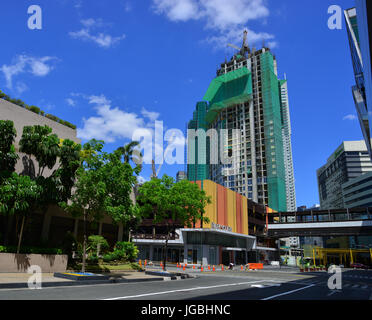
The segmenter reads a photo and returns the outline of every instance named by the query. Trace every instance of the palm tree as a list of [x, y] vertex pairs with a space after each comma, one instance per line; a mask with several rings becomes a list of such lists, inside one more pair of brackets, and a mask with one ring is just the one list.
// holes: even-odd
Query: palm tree
[[[120, 147], [116, 150], [119, 150], [124, 157], [124, 161], [125, 163], [129, 163], [130, 161], [134, 161], [134, 156], [133, 158], [135, 147], [136, 147], [140, 145], [140, 142], [136, 141], [133, 141], [123, 147]], [[140, 152], [140, 157], [142, 157], [142, 155]]]

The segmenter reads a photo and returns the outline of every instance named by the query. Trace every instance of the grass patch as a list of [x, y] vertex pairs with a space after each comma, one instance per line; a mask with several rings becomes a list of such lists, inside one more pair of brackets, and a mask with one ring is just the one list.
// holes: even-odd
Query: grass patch
[[[87, 264], [86, 267], [86, 271], [89, 272], [89, 271], [96, 272], [102, 272], [121, 271], [143, 271], [143, 270], [139, 265], [138, 263], [118, 263], [114, 264], [106, 263], [101, 263], [97, 264]], [[81, 271], [82, 267], [81, 263], [77, 264], [74, 265], [70, 268], [76, 271]]]

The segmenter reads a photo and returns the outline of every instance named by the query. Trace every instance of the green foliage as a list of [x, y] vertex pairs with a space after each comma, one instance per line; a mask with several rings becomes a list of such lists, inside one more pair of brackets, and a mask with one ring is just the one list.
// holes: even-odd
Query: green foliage
[[33, 181], [27, 176], [20, 176], [13, 172], [9, 178], [3, 181], [3, 182], [0, 186], [0, 213], [13, 215], [16, 214], [25, 214], [28, 210], [37, 200], [41, 196], [42, 188]]
[[139, 251], [137, 247], [131, 242], [117, 242], [114, 248], [114, 253], [115, 253], [119, 256], [120, 260], [124, 261], [133, 262], [137, 258]]
[[170, 222], [173, 226], [176, 223], [187, 226], [191, 226], [198, 221], [209, 222], [208, 218], [204, 217], [206, 204], [212, 203], [210, 197], [206, 196], [205, 191], [199, 189], [197, 185], [185, 180], [175, 183], [173, 178], [164, 175], [162, 179], [153, 179], [143, 184], [139, 190], [139, 195], [137, 199], [140, 204], [140, 210], [143, 215], [154, 219], [154, 223], [165, 222]]
[[67, 121], [62, 120], [55, 116], [50, 114], [47, 114], [38, 107], [33, 105], [29, 107], [26, 103], [19, 99], [13, 99], [9, 96], [0, 90], [0, 99], [3, 99], [26, 109], [42, 116], [44, 116], [54, 121], [76, 130], [76, 126], [72, 124]]
[[40, 114], [41, 111], [40, 108], [39, 108], [35, 106], [30, 106], [28, 109], [33, 112], [37, 114]]
[[7, 176], [11, 173], [15, 171], [15, 166], [18, 159], [19, 158], [15, 151], [14, 145], [13, 144], [15, 140], [16, 134], [16, 130], [15, 130], [13, 122], [8, 120], [0, 120], [0, 184], [1, 182], [1, 177]]
[[[77, 171], [77, 177], [74, 192], [68, 204], [66, 201], [59, 203], [63, 209], [75, 216], [83, 216], [85, 221], [97, 222], [102, 219], [104, 214], [109, 215], [115, 224], [121, 222], [125, 224], [128, 221], [138, 212], [137, 207], [133, 205], [130, 195], [136, 180], [135, 176], [133, 175], [134, 171], [128, 163], [122, 163], [120, 159], [120, 153], [116, 151], [110, 154], [102, 151], [103, 147], [103, 141], [91, 140], [83, 146], [81, 154], [81, 165]], [[85, 231], [83, 248], [86, 248], [86, 233]], [[83, 258], [83, 270], [85, 270], [85, 264]], [[112, 259], [107, 254], [105, 259]]]
[[34, 126], [25, 126], [23, 129], [23, 133], [21, 139], [19, 143], [20, 147], [20, 151], [28, 155], [34, 155], [39, 164], [39, 175], [41, 175], [45, 167], [51, 169], [56, 165], [57, 158], [60, 154], [59, 149], [59, 139], [57, 135], [52, 133], [52, 129], [47, 126], [42, 126], [36, 125]]
[[[209, 223], [209, 219], [204, 216], [206, 204], [211, 203], [210, 197], [206, 196], [205, 191], [199, 189], [197, 185], [185, 180], [175, 183], [173, 178], [164, 175], [162, 179], [155, 178], [143, 184], [139, 189], [139, 195], [136, 199], [140, 205], [140, 214], [146, 217], [152, 218], [154, 224], [162, 222], [167, 227], [167, 237], [165, 243], [165, 251], [167, 252], [167, 245], [171, 232], [174, 232], [177, 226], [186, 226], [190, 227], [198, 221]], [[166, 263], [166, 255], [164, 258], [164, 266]]]
[[[26, 254], [56, 254], [60, 255], [63, 254], [63, 250], [60, 248], [44, 248], [28, 246], [23, 246], [20, 251], [19, 253]], [[15, 246], [0, 246], [0, 253], [17, 253], [17, 247]]]
[[98, 248], [99, 246], [100, 252], [106, 252], [109, 247], [109, 245], [107, 241], [103, 236], [97, 235], [92, 235], [88, 237], [88, 244], [87, 251], [90, 257], [91, 256], [97, 256]]

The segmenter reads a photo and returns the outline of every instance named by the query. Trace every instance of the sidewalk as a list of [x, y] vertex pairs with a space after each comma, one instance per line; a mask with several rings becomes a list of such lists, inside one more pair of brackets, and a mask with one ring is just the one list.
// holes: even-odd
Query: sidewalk
[[[80, 281], [76, 280], [72, 280], [55, 277], [53, 273], [43, 273], [41, 277], [42, 287], [51, 287], [83, 285], [89, 285], [117, 283], [128, 283], [150, 281], [157, 281], [178, 280], [188, 278], [188, 274], [181, 277], [171, 277], [159, 274], [147, 274], [144, 272], [130, 271], [126, 272], [105, 273], [104, 275], [109, 276], [109, 280], [86, 280]], [[0, 273], [0, 289], [21, 288], [28, 288], [28, 280], [33, 274], [21, 273]]]

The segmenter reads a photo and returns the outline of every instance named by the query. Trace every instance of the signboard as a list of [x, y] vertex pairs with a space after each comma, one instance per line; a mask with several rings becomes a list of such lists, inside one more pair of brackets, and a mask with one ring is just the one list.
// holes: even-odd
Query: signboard
[[232, 232], [232, 228], [228, 226], [220, 225], [212, 222], [211, 226], [212, 228], [212, 229], [224, 231]]

